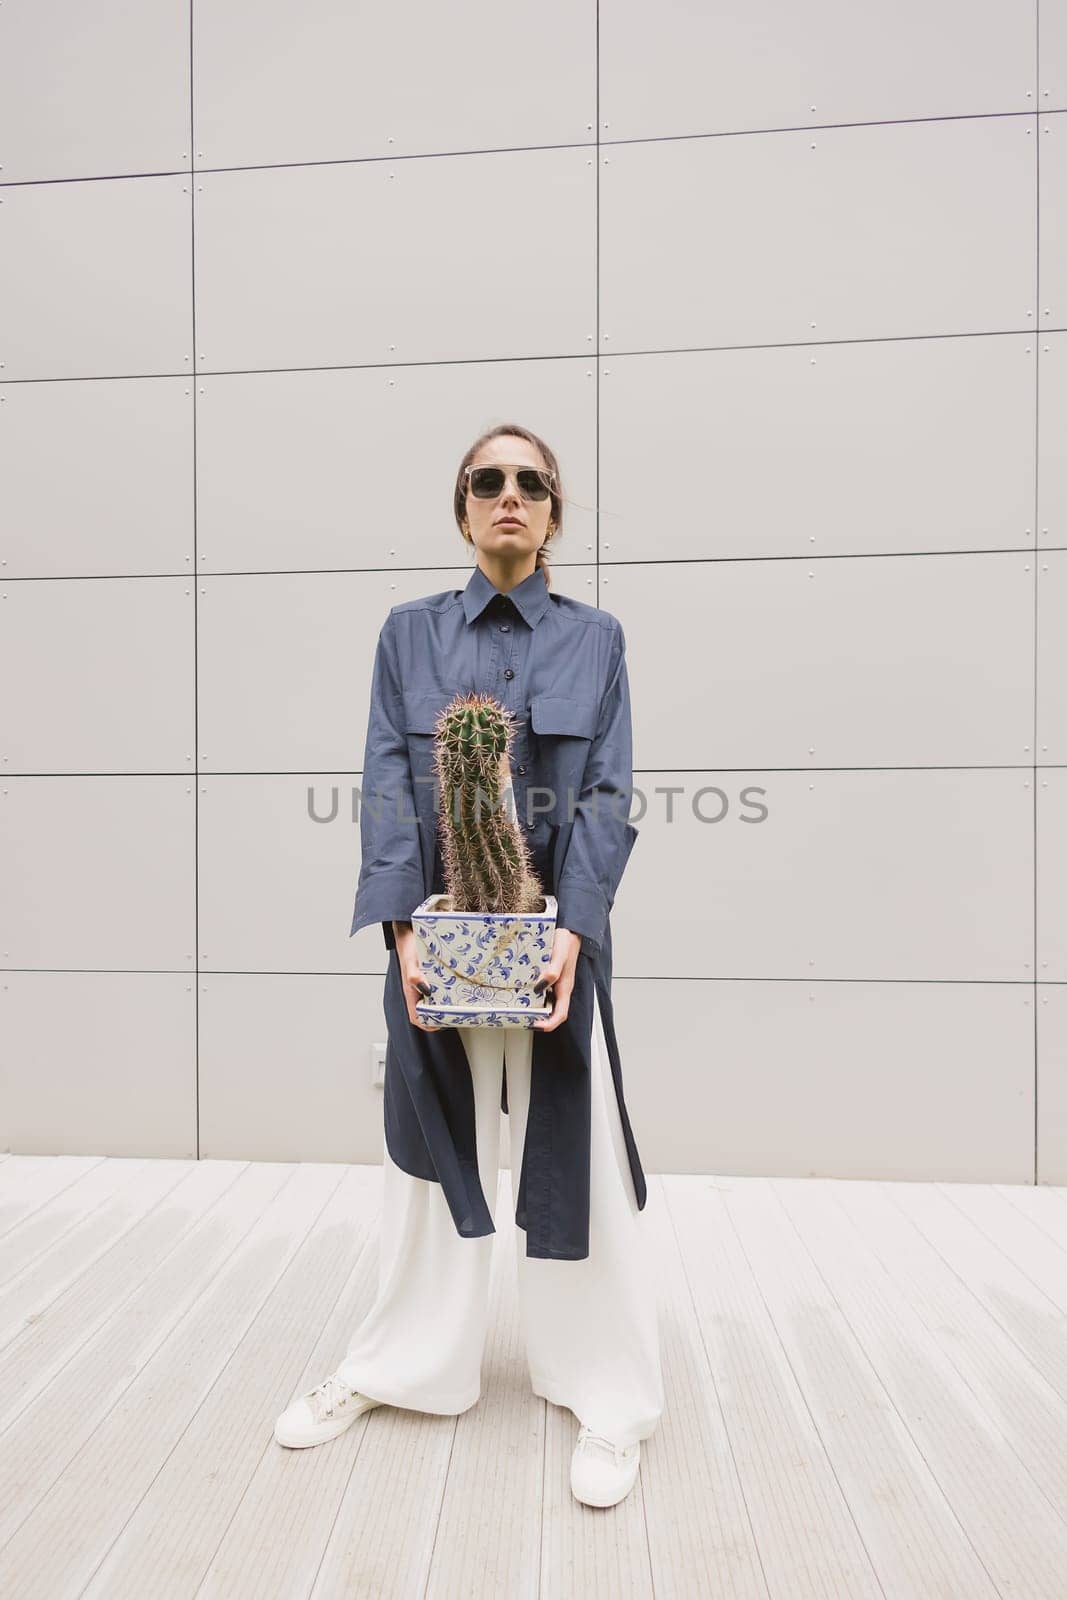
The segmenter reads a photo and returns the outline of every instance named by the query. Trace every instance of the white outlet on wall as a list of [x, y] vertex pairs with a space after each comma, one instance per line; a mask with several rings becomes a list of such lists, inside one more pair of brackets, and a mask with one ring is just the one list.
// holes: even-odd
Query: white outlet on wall
[[384, 1079], [386, 1051], [387, 1047], [385, 1043], [374, 1043], [371, 1047], [372, 1071], [372, 1086], [384, 1087]]

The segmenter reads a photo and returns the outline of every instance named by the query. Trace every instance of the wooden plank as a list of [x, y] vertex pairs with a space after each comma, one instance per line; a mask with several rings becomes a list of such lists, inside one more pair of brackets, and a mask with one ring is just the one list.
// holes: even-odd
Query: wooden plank
[[148, 1214], [190, 1176], [189, 1161], [107, 1160], [99, 1163], [25, 1218], [3, 1242], [4, 1285], [0, 1291], [0, 1348], [22, 1328], [46, 1314], [48, 1307], [109, 1254], [121, 1237], [140, 1225]]
[[[878, 1182], [850, 1186], [846, 1198], [834, 1191], [840, 1209], [891, 1278], [894, 1291], [911, 1310], [972, 1392], [975, 1408], [993, 1433], [1000, 1432], [1032, 1477], [1034, 1491], [1055, 1510], [1067, 1503], [1067, 1399], [1033, 1365], [1000, 1317], [1001, 1305], [1025, 1305], [1028, 1315], [1063, 1326], [1057, 1312], [1014, 1267], [1007, 1262], [999, 1283], [990, 1277], [987, 1253], [984, 1272], [971, 1282], [954, 1259], [950, 1241], [945, 1255], [938, 1251], [917, 1224], [891, 1197], [892, 1187]], [[934, 1186], [925, 1186], [925, 1193], [912, 1198], [921, 1219], [923, 1198], [930, 1209], [946, 1208], [947, 1202]]]
[[[935, 1482], [953, 1512], [954, 1522], [990, 1581], [1001, 1592], [1021, 1592], [1030, 1600], [1063, 1600], [1063, 1575], [1067, 1568], [1067, 1524], [1043, 1495], [1011, 1447], [998, 1420], [983, 1409], [951, 1360], [943, 1353], [900, 1288], [835, 1199], [833, 1182], [771, 1181], [865, 1358], [870, 1388], [892, 1412], [904, 1437], [922, 1457], [921, 1483]], [[901, 1481], [914, 1475], [910, 1448], [898, 1448]], [[915, 1199], [921, 1204], [927, 1185], [914, 1185]]]
[[[544, 1446], [541, 1488], [540, 1573], [539, 1594], [547, 1600], [558, 1596], [608, 1597], [612, 1600], [651, 1596], [651, 1578], [641, 1476], [629, 1495], [615, 1507], [595, 1508], [576, 1501], [570, 1487], [570, 1466], [580, 1424], [571, 1409], [537, 1398], [543, 1410]], [[647, 1470], [646, 1446], [642, 1444], [641, 1474]], [[529, 1382], [524, 1353], [524, 1381]]]
[[[663, 1179], [702, 1333], [711, 1389], [717, 1394], [746, 1512], [770, 1594], [796, 1600], [822, 1600], [837, 1595], [852, 1600], [884, 1600], [882, 1588], [765, 1295], [765, 1290], [737, 1235], [726, 1201], [737, 1179], [669, 1176]], [[789, 1324], [801, 1322], [814, 1311], [801, 1282], [792, 1301], [785, 1290], [784, 1315]]]
[[545, 1402], [533, 1393], [530, 1383], [518, 1306], [517, 1249], [525, 1248], [526, 1234], [515, 1225], [510, 1169], [501, 1168], [494, 1216], [496, 1222], [490, 1288], [489, 1323], [483, 1363], [482, 1396], [477, 1406], [459, 1416], [441, 1505], [425, 1596], [429, 1600], [485, 1594], [506, 1595], [511, 1600], [537, 1600], [541, 1554], [542, 1492], [546, 1435]]
[[106, 1158], [97, 1156], [12, 1155], [8, 1153], [0, 1175], [0, 1241], [6, 1241], [7, 1235], [35, 1212], [96, 1167], [106, 1165]]
[[[163, 1161], [146, 1182], [156, 1185], [156, 1201], [132, 1228], [120, 1236], [109, 1249], [61, 1287], [57, 1293], [31, 1302], [23, 1298], [17, 1283], [13, 1285], [7, 1313], [19, 1317], [19, 1325], [8, 1336], [0, 1352], [0, 1430], [15, 1424], [33, 1429], [31, 1418], [21, 1416], [54, 1379], [63, 1374], [81, 1349], [92, 1342], [153, 1273], [168, 1253], [185, 1242], [230, 1187], [261, 1189], [265, 1182], [241, 1162], [183, 1163], [184, 1173], [175, 1184], [173, 1163]], [[4, 1478], [0, 1474], [0, 1542], [10, 1530], [3, 1492]]]
[[[999, 1257], [1015, 1264], [1042, 1294], [1062, 1311], [1067, 1311], [1067, 1233], [1052, 1194], [1032, 1186], [957, 1184], [938, 1184], [938, 1191], [971, 1223], [983, 1241], [983, 1257], [994, 1266]], [[902, 1196], [903, 1204], [914, 1200], [916, 1196]], [[1013, 1197], [1012, 1188], [1019, 1188]]]
[[[284, 1449], [272, 1439], [274, 1420], [294, 1396], [321, 1380], [342, 1358], [350, 1328], [372, 1300], [377, 1281], [377, 1224], [380, 1213], [381, 1168], [324, 1166], [302, 1204], [296, 1190], [284, 1190], [275, 1216], [292, 1243], [281, 1273], [250, 1284], [249, 1305], [259, 1305], [244, 1330], [222, 1323], [197, 1350], [205, 1390], [167, 1456], [85, 1590], [84, 1598], [178, 1600], [194, 1594], [289, 1595], [308, 1592], [370, 1414], [337, 1439], [307, 1451]], [[173, 1364], [170, 1340], [137, 1380], [150, 1392], [162, 1389], [162, 1373]], [[313, 1215], [325, 1192], [328, 1202]]]
[[659, 1268], [661, 1355], [666, 1395], [665, 1411], [656, 1432], [642, 1449], [642, 1478], [655, 1600], [687, 1600], [695, 1594], [716, 1596], [716, 1600], [754, 1600], [769, 1593], [736, 1465], [733, 1442], [709, 1360], [709, 1354], [690, 1284], [687, 1260], [673, 1223], [676, 1204], [684, 1211], [681, 1192], [687, 1180], [675, 1175], [648, 1175], [647, 1212], [653, 1239], [652, 1255]]
[[[625, 1600], [652, 1595], [648, 1541], [641, 1476], [629, 1495], [615, 1507], [595, 1508], [576, 1502], [569, 1486], [570, 1465], [579, 1423], [569, 1409], [546, 1402], [546, 1440], [540, 1594], [544, 1600], [571, 1600], [578, 1595], [591, 1600]], [[641, 1474], [646, 1471], [646, 1447], [642, 1444]]]
[[11, 1157], [3, 1163], [12, 1272], [0, 1293], [0, 1591], [31, 1600], [70, 1593], [91, 1600], [219, 1600], [468, 1595], [557, 1596], [821, 1600], [1026, 1594], [1026, 1600], [1061, 1600], [1067, 1554], [1067, 1382], [1067, 1192], [1064, 1188], [650, 1175], [646, 1216], [652, 1240], [668, 1406], [657, 1432], [643, 1443], [639, 1484], [620, 1506], [597, 1511], [574, 1502], [568, 1480], [577, 1419], [531, 1394], [518, 1310], [511, 1172], [501, 1168], [482, 1401], [458, 1419], [382, 1406], [325, 1447], [288, 1452], [273, 1441], [273, 1420], [287, 1402], [337, 1366], [377, 1287], [381, 1168]]
[[[777, 1188], [764, 1178], [732, 1179], [722, 1198], [741, 1244], [760, 1283], [779, 1340], [803, 1390], [805, 1402], [885, 1594], [916, 1600], [944, 1600], [945, 1595], [966, 1596], [968, 1600], [995, 1600], [997, 1590], [957, 1520], [956, 1513], [873, 1369], [865, 1348], [782, 1203]], [[803, 1186], [819, 1180], [781, 1180]]]
[[937, 1185], [891, 1185], [885, 1193], [1013, 1340], [1028, 1361], [1062, 1399], [1067, 1399], [1067, 1348], [1063, 1335], [1064, 1298], [1061, 1269], [1047, 1248], [1049, 1241], [1038, 1234], [1022, 1215], [1012, 1215], [1006, 1201], [979, 1186]]
[[[134, 1289], [112, 1300], [112, 1315], [72, 1354], [49, 1387], [24, 1408], [3, 1435], [0, 1494], [0, 1592], [29, 1600], [79, 1592], [117, 1537], [291, 1255], [302, 1234], [339, 1182], [342, 1168], [261, 1164], [245, 1167], [234, 1182], [232, 1162], [195, 1164], [189, 1174], [190, 1204], [184, 1209], [171, 1199], [172, 1216], [122, 1243], [128, 1272], [140, 1269]], [[193, 1198], [223, 1185], [218, 1201], [190, 1220]], [[94, 1293], [108, 1276], [98, 1264], [90, 1278]], [[168, 1249], [161, 1259], [152, 1246], [169, 1233]], [[36, 1341], [48, 1341], [47, 1327], [35, 1329]], [[57, 1319], [70, 1309], [60, 1304]]]

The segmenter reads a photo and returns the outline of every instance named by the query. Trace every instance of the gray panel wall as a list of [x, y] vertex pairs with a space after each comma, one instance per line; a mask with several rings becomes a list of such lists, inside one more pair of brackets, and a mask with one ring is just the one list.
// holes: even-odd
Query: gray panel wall
[[471, 563], [450, 516], [454, 467], [475, 432], [502, 419], [524, 420], [554, 443], [569, 496], [555, 586], [618, 614], [629, 638], [639, 838], [615, 906], [616, 1006], [628, 1096], [648, 1169], [1067, 1183], [1067, 7], [999, 0], [660, 5], [583, 0], [407, 7], [56, 3], [4, 11], [0, 29], [0, 672], [3, 676], [0, 1145], [22, 1152], [378, 1161], [383, 1141], [370, 1047], [383, 1039], [381, 933], [347, 937], [360, 851], [354, 808], [376, 631], [391, 603], [467, 580]]

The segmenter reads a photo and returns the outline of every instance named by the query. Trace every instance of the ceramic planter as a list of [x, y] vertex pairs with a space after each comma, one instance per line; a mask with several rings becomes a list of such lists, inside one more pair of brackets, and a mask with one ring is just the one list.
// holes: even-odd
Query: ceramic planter
[[451, 911], [449, 895], [434, 894], [419, 904], [411, 915], [421, 969], [433, 993], [415, 1006], [418, 1016], [434, 1026], [532, 1027], [536, 1020], [547, 1017], [551, 1009], [543, 995], [534, 994], [532, 987], [550, 961], [557, 916], [557, 899], [546, 895], [543, 911], [519, 913], [479, 913]]

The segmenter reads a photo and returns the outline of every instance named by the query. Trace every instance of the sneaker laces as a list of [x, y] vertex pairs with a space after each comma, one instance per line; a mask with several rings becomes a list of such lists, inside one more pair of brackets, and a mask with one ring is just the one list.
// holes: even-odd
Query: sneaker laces
[[357, 1392], [335, 1373], [329, 1376], [312, 1390], [307, 1397], [313, 1409], [328, 1417], [332, 1417], [335, 1406], [344, 1406]]
[[583, 1425], [580, 1430], [578, 1441], [578, 1447], [589, 1446], [598, 1447], [606, 1451], [616, 1463], [629, 1459], [633, 1452], [633, 1446], [624, 1447], [605, 1437], [594, 1433]]

